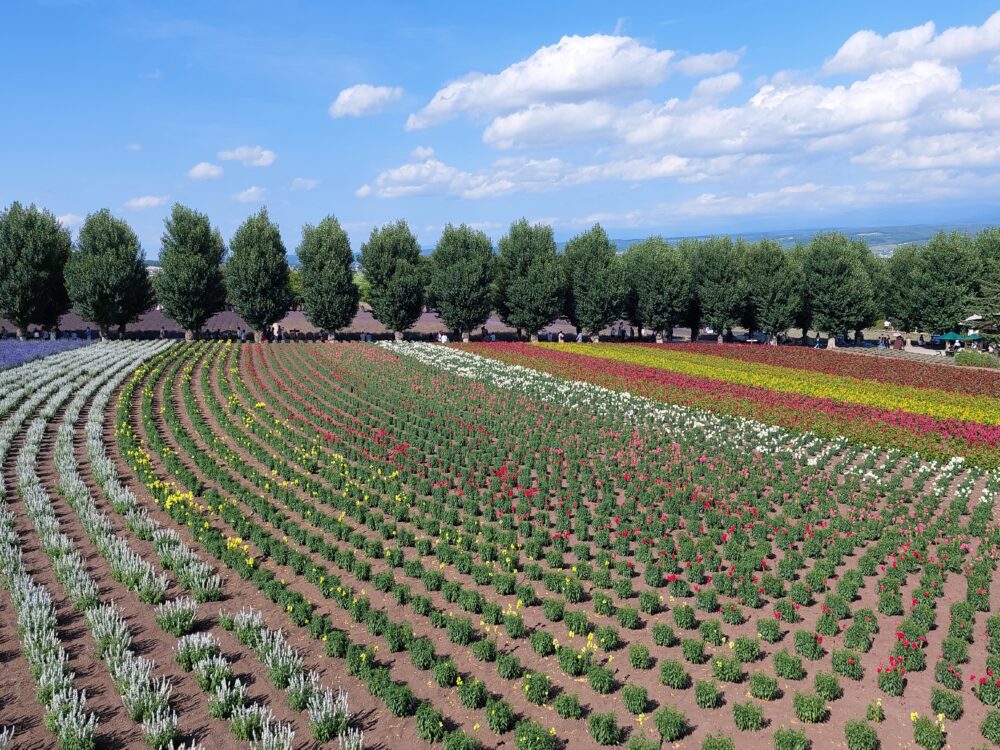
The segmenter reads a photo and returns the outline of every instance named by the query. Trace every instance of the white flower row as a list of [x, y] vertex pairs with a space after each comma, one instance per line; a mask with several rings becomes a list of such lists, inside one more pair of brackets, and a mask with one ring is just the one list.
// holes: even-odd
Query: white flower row
[[[103, 659], [131, 716], [142, 725], [147, 741], [154, 747], [164, 746], [178, 735], [176, 715], [169, 708], [170, 684], [152, 677], [152, 663], [131, 651], [131, 632], [114, 605], [100, 604], [97, 588], [72, 540], [62, 532], [49, 495], [37, 475], [37, 458], [46, 426], [45, 418], [52, 418], [73, 391], [77, 394], [66, 410], [66, 419], [57, 438], [56, 461], [63, 492], [80, 517], [83, 527], [111, 562], [114, 577], [148, 583], [143, 561], [115, 536], [109, 522], [96, 507], [76, 469], [72, 445], [72, 423], [93, 391], [117, 373], [133, 369], [157, 348], [148, 344], [121, 346], [102, 352], [100, 359], [75, 369], [74, 378], [80, 378], [80, 368], [91, 376], [87, 381], [62, 385], [38, 411], [44, 418], [36, 418], [26, 432], [24, 445], [16, 461], [19, 490], [44, 550], [50, 558], [54, 573], [78, 608], [86, 611], [85, 621], [97, 647], [98, 656]], [[81, 700], [63, 702], [62, 710], [71, 717], [80, 715]]]
[[85, 428], [88, 456], [94, 476], [104, 491], [115, 512], [121, 515], [127, 527], [141, 539], [154, 541], [156, 551], [164, 568], [174, 571], [181, 585], [192, 592], [195, 599], [200, 602], [215, 600], [221, 596], [221, 579], [212, 566], [202, 560], [180, 537], [173, 529], [163, 527], [137, 499], [132, 491], [121, 482], [113, 460], [109, 456], [103, 439], [104, 411], [112, 395], [130, 373], [126, 370], [114, 376], [98, 390], [92, 401]]
[[305, 706], [312, 726], [321, 728], [338, 727], [340, 747], [360, 749], [363, 745], [363, 733], [358, 730], [349, 728], [350, 716], [347, 693], [338, 688], [336, 694], [332, 689], [322, 687], [317, 672], [303, 669], [303, 660], [301, 654], [289, 644], [282, 630], [271, 630], [267, 628], [262, 613], [252, 608], [245, 607], [233, 617], [233, 629], [239, 641], [254, 650], [261, 662], [268, 667], [269, 677], [278, 685], [284, 684], [291, 706]]

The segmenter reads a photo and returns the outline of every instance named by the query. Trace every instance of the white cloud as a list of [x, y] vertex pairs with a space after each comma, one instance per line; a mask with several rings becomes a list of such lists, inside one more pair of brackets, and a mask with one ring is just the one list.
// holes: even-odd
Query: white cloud
[[939, 34], [935, 34], [935, 24], [931, 21], [919, 26], [890, 33], [884, 37], [871, 30], [862, 30], [853, 34], [825, 64], [823, 68], [826, 73], [852, 73], [904, 66], [919, 60], [961, 61], [987, 53], [1000, 51], [1000, 10], [979, 26], [950, 27]]
[[295, 191], [307, 191], [315, 189], [319, 184], [319, 180], [309, 178], [295, 177], [291, 183], [290, 190]]
[[130, 152], [137, 152], [141, 151], [141, 145], [136, 143], [130, 143], [125, 145], [125, 149]]
[[341, 91], [329, 108], [329, 113], [332, 118], [368, 115], [379, 112], [385, 105], [402, 97], [404, 90], [400, 87], [374, 86], [367, 84], [358, 84]]
[[56, 217], [56, 219], [64, 228], [73, 229], [82, 224], [84, 218], [75, 214], [70, 213], [62, 215]]
[[574, 101], [657, 85], [667, 76], [674, 52], [667, 50], [660, 51], [643, 45], [629, 37], [596, 34], [589, 36], [564, 36], [557, 44], [540, 48], [528, 58], [513, 64], [497, 74], [472, 73], [443, 87], [422, 110], [409, 116], [406, 126], [410, 130], [427, 127], [465, 113], [494, 113], [507, 112], [536, 103]]
[[410, 154], [411, 158], [418, 160], [428, 159], [433, 156], [435, 152], [433, 148], [429, 147], [419, 146], [412, 150]]
[[261, 167], [271, 166], [277, 158], [276, 152], [263, 148], [259, 146], [242, 146], [229, 150], [220, 151], [217, 155], [219, 159], [240, 161], [244, 166]]
[[625, 114], [620, 108], [607, 102], [588, 101], [583, 103], [534, 104], [520, 111], [495, 118], [483, 133], [483, 142], [499, 148], [511, 148], [517, 146], [565, 145], [573, 142], [600, 137], [614, 131], [618, 122]]
[[373, 194], [381, 198], [395, 198], [419, 195], [450, 195], [468, 199], [487, 198], [516, 193], [548, 192], [563, 188], [605, 181], [641, 182], [651, 180], [671, 178], [687, 182], [695, 182], [722, 174], [736, 174], [755, 170], [767, 163], [767, 156], [730, 155], [708, 159], [687, 158], [675, 155], [666, 155], [661, 157], [641, 157], [584, 165], [573, 165], [557, 158], [539, 159], [512, 158], [497, 160], [488, 169], [477, 172], [466, 171], [433, 158], [412, 162], [381, 172], [374, 181], [374, 185], [365, 184], [356, 191], [356, 195], [363, 197]]
[[[499, 148], [557, 146], [587, 140], [599, 140], [605, 145], [619, 144], [633, 148], [667, 145], [675, 152], [699, 155], [761, 151], [808, 149], [811, 141], [906, 120], [929, 106], [955, 98], [961, 87], [961, 77], [958, 69], [935, 62], [917, 62], [907, 68], [879, 72], [846, 86], [827, 87], [812, 83], [775, 82], [763, 84], [753, 96], [738, 106], [720, 107], [715, 101], [743, 84], [740, 75], [734, 72], [701, 81], [687, 100], [674, 99], [658, 104], [644, 100], [622, 105], [596, 99], [579, 103], [535, 104], [518, 111], [495, 118], [483, 132], [483, 142]], [[988, 106], [970, 101], [968, 106]], [[1000, 102], [995, 108], [1000, 116]]]
[[877, 167], [884, 169], [921, 170], [966, 168], [971, 169], [995, 168], [1000, 163], [1000, 134], [994, 133], [988, 136], [973, 132], [955, 132], [944, 134], [911, 138], [899, 145], [875, 147], [852, 158], [853, 163]]
[[252, 186], [232, 196], [234, 201], [240, 203], [260, 203], [264, 198], [267, 192], [264, 188], [257, 186]]
[[215, 179], [221, 177], [223, 173], [223, 167], [207, 162], [200, 162], [189, 169], [186, 175], [191, 179], [198, 180]]
[[678, 61], [676, 66], [679, 71], [688, 76], [699, 77], [714, 75], [730, 69], [736, 66], [744, 53], [745, 49], [733, 51], [724, 50], [716, 53], [707, 53], [687, 56]]
[[151, 195], [147, 196], [143, 196], [131, 199], [126, 202], [125, 206], [130, 209], [139, 210], [158, 207], [163, 205], [168, 201], [168, 196], [156, 196]]
[[618, 128], [626, 142], [636, 145], [666, 143], [686, 151], [715, 153], [782, 150], [791, 151], [818, 139], [881, 123], [890, 123], [914, 116], [931, 101], [947, 99], [960, 89], [961, 78], [957, 69], [934, 62], [918, 62], [907, 68], [884, 71], [846, 86], [826, 87], [815, 84], [766, 84], [742, 106], [719, 109], [713, 105], [686, 107], [683, 103], [671, 102], [636, 119], [621, 123]]
[[717, 76], [706, 78], [698, 82], [692, 92], [692, 98], [697, 98], [701, 99], [721, 97], [733, 92], [742, 85], [743, 80], [740, 74], [735, 72], [729, 72]]

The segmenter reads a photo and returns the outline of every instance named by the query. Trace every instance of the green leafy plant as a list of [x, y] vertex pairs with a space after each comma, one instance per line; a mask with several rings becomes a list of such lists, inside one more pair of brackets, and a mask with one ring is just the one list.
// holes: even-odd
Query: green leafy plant
[[741, 703], [733, 703], [733, 717], [737, 727], [742, 731], [758, 731], [764, 728], [766, 721], [763, 711], [759, 706], [751, 701]]
[[612, 712], [604, 714], [595, 713], [590, 716], [588, 720], [588, 730], [591, 736], [598, 745], [603, 746], [618, 745], [621, 741], [621, 730], [618, 725], [616, 715]]
[[699, 708], [706, 709], [716, 708], [720, 705], [722, 698], [722, 694], [715, 682], [710, 680], [698, 681], [695, 684], [695, 700]]
[[781, 727], [775, 731], [774, 738], [774, 750], [809, 750], [811, 744], [805, 733], [800, 730], [791, 728]]
[[845, 723], [845, 737], [848, 750], [878, 750], [880, 745], [877, 731], [868, 722], [861, 720], [852, 720]]
[[822, 696], [815, 693], [810, 693], [796, 692], [793, 699], [793, 706], [797, 717], [804, 723], [820, 723], [826, 719], [828, 711], [825, 701]]
[[686, 716], [681, 712], [666, 705], [655, 713], [654, 718], [657, 729], [660, 734], [663, 741], [668, 742], [674, 742], [682, 738], [690, 730]]

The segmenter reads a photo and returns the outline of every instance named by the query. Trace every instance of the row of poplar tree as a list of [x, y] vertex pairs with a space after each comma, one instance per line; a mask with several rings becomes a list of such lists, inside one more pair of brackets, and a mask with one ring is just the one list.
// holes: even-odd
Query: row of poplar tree
[[[940, 233], [924, 245], [903, 246], [887, 259], [875, 255], [865, 242], [827, 232], [788, 249], [769, 239], [752, 242], [720, 237], [671, 243], [654, 236], [619, 253], [599, 224], [571, 239], [559, 253], [550, 225], [514, 222], [495, 248], [488, 236], [465, 225], [447, 225], [431, 256], [424, 256], [405, 220], [375, 228], [359, 252], [366, 298], [376, 319], [397, 335], [411, 327], [425, 307], [436, 309], [447, 327], [466, 335], [486, 323], [491, 311], [524, 335], [532, 335], [561, 316], [591, 336], [623, 317], [634, 326], [672, 335], [673, 328], [710, 326], [719, 332], [737, 325], [776, 336], [792, 328], [838, 334], [860, 330], [887, 316], [902, 330], [944, 331], [953, 329], [978, 306], [1000, 305], [1000, 229], [988, 229], [975, 236]], [[150, 278], [138, 239], [128, 224], [105, 209], [87, 216], [75, 244], [50, 212], [16, 203], [0, 213], [0, 312], [23, 333], [29, 324], [54, 325], [71, 307], [98, 326], [104, 338], [115, 325], [121, 331], [156, 303], [191, 336], [228, 303], [258, 333], [283, 318], [293, 304], [301, 304], [311, 323], [330, 333], [350, 325], [361, 297], [352, 269], [354, 259], [348, 236], [334, 217], [303, 227], [294, 286], [279, 230], [263, 208], [240, 225], [227, 246], [206, 215], [178, 204], [165, 221], [158, 274]]]

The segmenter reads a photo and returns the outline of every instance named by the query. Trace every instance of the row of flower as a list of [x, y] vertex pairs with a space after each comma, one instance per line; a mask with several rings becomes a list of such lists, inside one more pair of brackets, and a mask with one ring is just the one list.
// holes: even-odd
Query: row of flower
[[674, 343], [662, 348], [676, 351], [821, 373], [889, 384], [939, 390], [978, 396], [996, 396], [1000, 391], [1000, 373], [987, 370], [975, 370], [892, 357], [860, 356], [853, 353], [793, 346], [749, 346], [737, 344]]
[[[849, 602], [858, 596], [858, 570], [866, 577], [881, 574], [877, 590], [867, 596], [882, 615], [904, 618], [897, 623], [910, 641], [892, 646], [892, 666], [904, 654], [918, 653], [909, 643], [920, 643], [937, 621], [935, 603], [943, 594], [948, 575], [959, 574], [967, 579], [967, 601], [953, 605], [947, 643], [942, 644], [942, 659], [935, 671], [938, 681], [948, 673], [946, 661], [962, 654], [958, 640], [972, 640], [972, 622], [976, 611], [986, 611], [993, 563], [987, 554], [997, 537], [990, 525], [992, 499], [1000, 487], [996, 476], [986, 477], [987, 489], [979, 494], [977, 472], [966, 472], [955, 461], [946, 467], [929, 466], [914, 458], [894, 464], [888, 459], [875, 474], [875, 453], [862, 456], [854, 452], [845, 463], [855, 465], [852, 471], [873, 485], [882, 484], [872, 503], [862, 501], [869, 522], [877, 517], [880, 529], [871, 529], [872, 538], [880, 538], [858, 561], [857, 570], [842, 572], [833, 597], [826, 595], [813, 637], [803, 630], [795, 633], [796, 656], [812, 658], [821, 653], [824, 634], [836, 645], [842, 637], [852, 655], [833, 650], [833, 670], [860, 676], [857, 664], [875, 658], [889, 665], [885, 654], [864, 655], [873, 647], [873, 634], [878, 632], [877, 619], [872, 609], [850, 612]], [[758, 632], [765, 640], [781, 638], [781, 623], [798, 621], [801, 609], [811, 608], [844, 557], [842, 542], [835, 535], [813, 545], [810, 538], [802, 547], [822, 551], [817, 563], [829, 562], [821, 558], [836, 552], [832, 568], [794, 571], [787, 554], [778, 561], [778, 574], [794, 581], [784, 600], [773, 601], [775, 618], [770, 625], [758, 622]], [[522, 380], [521, 391], [537, 396], [545, 392], [545, 375], [482, 360], [460, 352], [434, 347], [392, 347], [395, 351], [497, 386], [516, 389]], [[614, 392], [601, 393], [592, 385], [549, 379], [548, 395], [554, 403], [603, 402], [606, 411], [618, 400], [626, 414], [634, 418], [643, 399], [621, 398]], [[961, 702], [940, 689], [934, 691], [934, 706], [948, 706], [948, 719], [961, 712]], [[801, 670], [780, 652], [775, 654], [775, 668], [786, 674], [799, 674]], [[870, 674], [892, 691], [898, 672], [881, 677], [891, 669], [875, 669], [873, 662]], [[782, 520], [770, 518], [761, 526], [749, 528], [750, 538], [761, 538], [756, 531], [782, 526]], [[759, 578], [761, 593], [781, 591], [766, 572]], [[976, 689], [981, 702], [996, 706], [988, 691]], [[647, 467], [634, 465], [633, 482], [643, 477]], [[858, 502], [850, 498], [852, 487], [836, 500], [842, 502]], [[913, 726], [923, 734], [930, 731], [923, 720]], [[840, 620], [848, 616], [854, 624], [846, 628]], [[996, 657], [991, 656], [986, 669], [994, 670]], [[650, 412], [662, 411], [653, 404], [645, 403]], [[870, 530], [856, 526], [856, 534], [864, 535]], [[903, 489], [904, 480], [914, 481], [914, 487]], [[740, 471], [740, 460], [726, 459]], [[992, 636], [987, 650], [995, 654]], [[640, 514], [648, 514], [651, 509], [639, 507]], [[343, 378], [343, 369], [336, 370], [338, 379]], [[704, 599], [698, 591], [696, 606]], [[614, 455], [614, 444], [608, 446], [609, 453]], [[819, 515], [824, 516], [829, 507], [823, 507]], [[744, 588], [743, 605], [749, 601]], [[784, 495], [786, 505], [794, 498]], [[728, 610], [722, 606], [724, 620]]]
[[[532, 368], [569, 380], [590, 382], [612, 390], [626, 391], [665, 403], [682, 405], [814, 433], [833, 440], [845, 438], [858, 443], [884, 446], [939, 459], [961, 456], [978, 465], [992, 467], [1000, 465], [1000, 426], [951, 418], [946, 419], [900, 410], [861, 405], [831, 398], [822, 398], [775, 390], [763, 385], [744, 385], [699, 375], [691, 375], [607, 357], [641, 358], [646, 350], [654, 360], [660, 356], [655, 348], [613, 347], [609, 350], [595, 346], [573, 349], [517, 344], [471, 344], [466, 350], [503, 362]], [[608, 357], [592, 355], [599, 351], [607, 352]]]
[[[120, 401], [118, 438], [130, 462], [187, 539], [281, 604], [296, 635], [309, 633], [393, 712], [409, 717], [423, 738], [473, 747], [482, 724], [521, 747], [545, 747], [555, 733], [579, 740], [581, 728], [597, 743], [622, 739], [630, 726], [634, 746], [727, 724], [717, 708], [728, 700], [736, 732], [762, 728], [771, 699], [788, 700], [803, 723], [823, 719], [847, 679], [894, 687], [877, 666], [919, 651], [937, 655], [948, 614], [970, 625], [966, 642], [982, 640], [992, 578], [987, 527], [995, 481], [957, 463], [937, 467], [898, 453], [888, 455], [759, 424], [682, 409], [498, 365], [460, 352], [428, 347], [483, 375], [479, 382], [444, 374], [443, 362], [429, 366], [372, 347], [227, 347], [202, 344], [168, 351], [130, 382]], [[939, 615], [936, 603], [957, 578], [969, 580], [966, 607]], [[934, 706], [955, 714], [953, 697], [923, 706], [912, 732], [941, 731]], [[978, 720], [990, 695], [977, 680], [995, 665], [975, 662], [977, 700], [964, 705], [965, 718]], [[803, 730], [776, 728], [774, 742], [797, 743]], [[441, 689], [453, 690], [459, 707], [442, 711]], [[844, 736], [869, 736], [873, 726], [852, 724]], [[895, 631], [924, 646], [886, 644]], [[947, 654], [960, 670], [960, 647], [950, 643]], [[142, 407], [139, 426], [131, 419], [133, 399]], [[642, 676], [655, 666], [660, 689]], [[226, 667], [205, 663], [205, 679]], [[925, 678], [908, 670], [903, 681]]]
[[[127, 610], [155, 606], [155, 620], [166, 633], [178, 638], [175, 658], [204, 692], [211, 716], [228, 719], [234, 735], [255, 750], [291, 750], [294, 733], [289, 726], [274, 719], [268, 704], [252, 701], [210, 632], [191, 632], [196, 626], [198, 603], [221, 597], [221, 579], [173, 530], [163, 527], [121, 482], [102, 441], [104, 408], [117, 388], [144, 359], [165, 355], [169, 344], [95, 346], [87, 355], [56, 357], [5, 374], [11, 384], [29, 394], [0, 426], [0, 446], [5, 457], [19, 432], [24, 437], [17, 456], [18, 491], [58, 581], [94, 639], [94, 656], [105, 664], [124, 710], [150, 748], [182, 750], [178, 718], [171, 708], [172, 680], [156, 674], [155, 664], [135, 651]], [[75, 677], [60, 647], [55, 608], [50, 593], [26, 577], [12, 514], [3, 510], [0, 547], [3, 574], [18, 613], [23, 649], [39, 685], [38, 698], [46, 707], [45, 726], [53, 732], [60, 748], [82, 750], [104, 742], [96, 717], [86, 710], [86, 694], [73, 688]], [[345, 693], [322, 687], [315, 673], [302, 668], [302, 659], [280, 631], [267, 630], [259, 613], [248, 611], [222, 617], [223, 623], [243, 622], [238, 638], [267, 668], [269, 677], [295, 710], [306, 712], [316, 740], [337, 740], [341, 748], [361, 750], [364, 735], [352, 726]], [[66, 531], [67, 516], [56, 510], [52, 490], [62, 496], [115, 580], [130, 594], [128, 605], [104, 599], [90, 571], [95, 564]], [[44, 437], [58, 412], [63, 411], [53, 448], [57, 483], [46, 486], [37, 472]], [[95, 479], [114, 516], [101, 510], [90, 487], [79, 472], [74, 436], [86, 437], [86, 450]], [[137, 538], [153, 542], [157, 564], [142, 556], [125, 529]], [[165, 600], [173, 578], [194, 595]], [[0, 746], [10, 741], [16, 728], [0, 730]], [[33, 412], [39, 414], [26, 431], [23, 426]], [[89, 403], [85, 425], [80, 416]], [[34, 391], [24, 387], [41, 381]]]
[[587, 345], [571, 344], [540, 344], [547, 348], [664, 370], [696, 378], [738, 385], [754, 387], [815, 399], [830, 400], [888, 411], [898, 411], [929, 416], [944, 420], [955, 420], [1000, 426], [1000, 390], [973, 398], [966, 394], [908, 384], [904, 385], [837, 374], [723, 357], [666, 346], [645, 345], [627, 346], [608, 344]]

